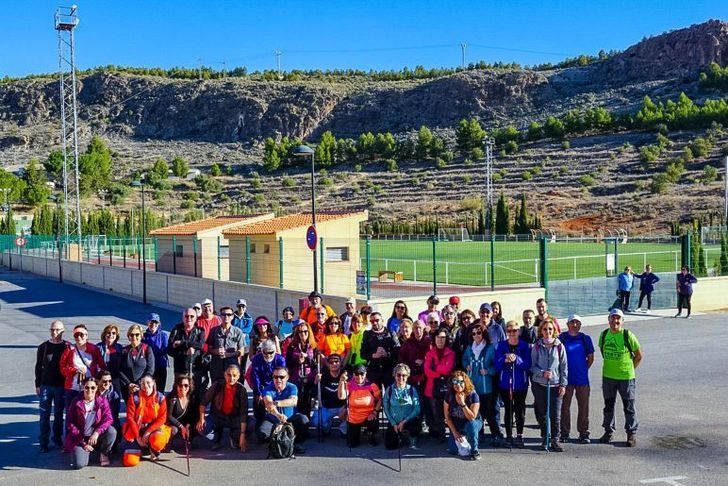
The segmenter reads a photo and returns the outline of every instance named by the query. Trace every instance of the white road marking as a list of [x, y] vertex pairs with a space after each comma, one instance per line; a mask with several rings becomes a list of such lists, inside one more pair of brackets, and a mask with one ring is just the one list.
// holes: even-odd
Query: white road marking
[[648, 484], [665, 483], [674, 486], [685, 486], [678, 481], [686, 479], [688, 478], [684, 476], [671, 476], [673, 477], [655, 478], [639, 480], [641, 484]]

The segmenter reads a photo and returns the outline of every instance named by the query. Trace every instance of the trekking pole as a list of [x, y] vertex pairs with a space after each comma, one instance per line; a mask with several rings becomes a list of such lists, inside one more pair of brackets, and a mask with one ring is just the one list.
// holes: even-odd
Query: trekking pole
[[401, 433], [397, 431], [398, 449], [398, 463], [399, 467], [398, 472], [401, 473], [402, 467], [401, 443]]
[[[546, 435], [545, 450], [548, 454], [549, 451], [550, 439], [551, 430], [550, 409], [550, 396], [551, 392], [550, 388], [550, 377], [546, 384], [546, 395], [547, 399], [546, 410]], [[549, 349], [548, 360], [548, 370], [550, 373], [550, 351]]]
[[190, 467], [190, 447], [189, 440], [188, 438], [184, 438], [186, 456], [187, 470], [187, 477], [190, 477], [191, 472]]
[[513, 438], [512, 436], [513, 426], [513, 422], [515, 417], [514, 408], [514, 397], [513, 399], [514, 391], [514, 368], [515, 363], [511, 363], [511, 375], [509, 381], [509, 399], [510, 403], [509, 418], [510, 425], [509, 427], [508, 434], [510, 438], [509, 445], [509, 450], [512, 451]]
[[[320, 378], [317, 385], [318, 415], [318, 439], [319, 443], [323, 443], [323, 434], [322, 421], [323, 417], [322, 412], [322, 401], [321, 382]], [[317, 373], [320, 377], [321, 373], [321, 363], [320, 354], [317, 357]]]

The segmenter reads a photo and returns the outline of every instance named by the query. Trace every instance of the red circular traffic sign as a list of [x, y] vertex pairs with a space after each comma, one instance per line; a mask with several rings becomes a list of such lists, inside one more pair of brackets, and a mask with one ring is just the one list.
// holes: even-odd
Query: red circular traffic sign
[[16, 246], [20, 247], [24, 247], [26, 244], [26, 239], [22, 237], [17, 237], [15, 240], [15, 242]]
[[313, 226], [309, 226], [306, 233], [306, 243], [310, 250], [316, 250], [318, 240], [316, 228]]

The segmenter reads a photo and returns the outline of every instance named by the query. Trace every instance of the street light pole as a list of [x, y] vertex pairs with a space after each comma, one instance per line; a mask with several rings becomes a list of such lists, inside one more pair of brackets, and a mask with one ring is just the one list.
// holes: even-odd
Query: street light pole
[[[316, 229], [316, 207], [315, 202], [316, 198], [315, 187], [315, 153], [313, 149], [305, 145], [301, 145], [296, 147], [293, 152], [294, 156], [304, 157], [310, 155], [311, 163], [311, 206], [312, 210], [311, 215], [311, 219], [313, 228]], [[317, 241], [312, 251], [313, 263], [313, 290], [318, 293], [317, 251], [318, 243]]]

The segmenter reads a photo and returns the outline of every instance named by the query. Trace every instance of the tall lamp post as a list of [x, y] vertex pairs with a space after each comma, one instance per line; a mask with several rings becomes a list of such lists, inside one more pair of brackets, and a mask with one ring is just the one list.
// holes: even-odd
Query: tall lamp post
[[[316, 230], [316, 216], [315, 193], [315, 162], [314, 151], [312, 148], [305, 145], [298, 145], [293, 151], [293, 155], [297, 157], [305, 157], [310, 156], [311, 164], [311, 211], [312, 227]], [[313, 275], [314, 291], [318, 292], [317, 256], [317, 241], [315, 246], [313, 248]]]
[[135, 187], [141, 187], [142, 203], [142, 231], [141, 229], [142, 237], [142, 262], [143, 284], [143, 304], [147, 304], [147, 294], [146, 271], [146, 223], [145, 200], [145, 185], [143, 179], [141, 180], [132, 181], [131, 185]]

